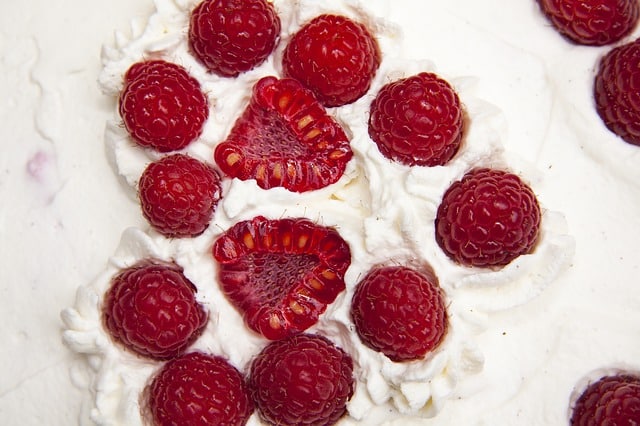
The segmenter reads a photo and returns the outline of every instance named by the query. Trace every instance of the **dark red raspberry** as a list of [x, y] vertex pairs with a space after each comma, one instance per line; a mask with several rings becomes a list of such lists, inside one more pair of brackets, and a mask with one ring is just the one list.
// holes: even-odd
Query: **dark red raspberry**
[[104, 297], [102, 315], [105, 328], [115, 340], [131, 351], [143, 356], [160, 360], [173, 358], [181, 354], [201, 335], [209, 317], [205, 310], [195, 299], [196, 288], [183, 274], [179, 266], [158, 261], [146, 260], [123, 270], [113, 277], [111, 284]]
[[201, 91], [199, 82], [188, 74], [185, 69], [175, 64], [160, 60], [136, 63], [126, 73], [124, 87], [119, 98], [119, 111], [128, 132], [139, 145], [152, 148], [160, 152], [168, 152], [182, 149], [199, 137], [209, 113], [207, 98]]
[[594, 85], [594, 94], [597, 112], [607, 127], [614, 133], [628, 143], [640, 146], [640, 39], [630, 43], [614, 48], [603, 57], [600, 62]]
[[370, 107], [369, 134], [384, 156], [407, 165], [432, 166], [444, 165], [455, 155], [460, 146], [463, 134], [464, 114], [458, 95], [448, 82], [431, 73], [422, 73], [387, 84], [379, 92]]
[[363, 96], [368, 90], [372, 80], [380, 64], [380, 52], [377, 42], [365, 26], [346, 17], [337, 15], [320, 15], [302, 27], [291, 39], [285, 49], [283, 59], [284, 76], [294, 78], [313, 91], [320, 102], [327, 107], [341, 106], [353, 102]]
[[344, 275], [351, 262], [349, 246], [334, 229], [320, 226], [306, 219], [291, 219], [269, 220], [260, 216], [251, 220], [238, 223], [226, 232], [213, 244], [213, 256], [219, 264], [219, 281], [224, 292], [229, 299], [243, 314], [248, 327], [269, 339], [279, 339], [302, 332], [317, 322], [319, 316], [345, 287]]
[[588, 386], [577, 400], [572, 411], [571, 426], [635, 426], [640, 425], [640, 377], [628, 374], [619, 374], [621, 375], [606, 376]]
[[219, 174], [209, 166], [195, 159], [182, 154], [172, 154], [148, 165], [141, 177], [139, 183], [139, 194], [143, 215], [157, 231], [168, 237], [192, 237], [201, 234], [208, 226], [214, 211], [221, 196], [221, 188]]
[[241, 373], [223, 358], [198, 352], [192, 352], [170, 361], [162, 367], [145, 390], [145, 406], [155, 426], [175, 426], [179, 425], [200, 426], [240, 426], [246, 424], [254, 409], [246, 382]]
[[281, 26], [280, 20], [271, 2], [266, 0], [204, 0], [193, 10], [190, 21], [189, 34], [189, 45], [196, 58], [206, 66], [210, 72], [226, 77], [232, 77], [249, 70], [264, 62], [274, 49], [279, 37]]
[[631, 32], [637, 24], [640, 10], [638, 0], [537, 0], [542, 11], [560, 34], [576, 44], [599, 46], [616, 42]]
[[346, 413], [346, 404], [354, 392], [353, 363], [351, 358], [341, 349], [322, 336], [302, 334], [283, 340], [273, 342], [263, 349], [251, 364], [249, 382], [250, 390], [257, 407], [263, 419], [274, 425], [294, 425], [298, 426], [311, 425], [317, 426], [333, 424]]
[[532, 190], [515, 175], [504, 171], [481, 168], [468, 172], [460, 181], [454, 182], [446, 192], [438, 209], [435, 224], [437, 242], [447, 255], [463, 265], [485, 267], [506, 265], [517, 257], [530, 251], [537, 240], [541, 216], [540, 208], [536, 197]]

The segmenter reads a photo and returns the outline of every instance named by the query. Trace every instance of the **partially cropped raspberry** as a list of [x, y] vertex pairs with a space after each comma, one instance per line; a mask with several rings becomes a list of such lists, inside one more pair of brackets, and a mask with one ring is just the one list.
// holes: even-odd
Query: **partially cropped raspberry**
[[640, 6], [637, 0], [537, 0], [542, 11], [560, 34], [576, 44], [599, 46], [616, 42], [631, 32], [637, 24], [640, 10]]
[[571, 426], [636, 426], [640, 424], [640, 377], [629, 374], [606, 376], [589, 385], [580, 396], [572, 409]]
[[606, 126], [614, 133], [628, 143], [640, 146], [640, 39], [633, 42], [615, 48], [607, 53], [600, 62], [594, 85], [594, 95], [597, 111]]
[[506, 265], [517, 257], [530, 251], [537, 241], [541, 217], [540, 208], [535, 194], [518, 176], [504, 171], [485, 168], [479, 168], [469, 172], [459, 181], [453, 183], [446, 192], [438, 209], [435, 224], [437, 242], [446, 254], [457, 262], [464, 265], [485, 267]]
[[375, 268], [367, 274], [357, 286], [352, 301], [351, 314], [358, 334], [365, 345], [384, 354], [393, 361], [406, 361], [420, 359], [438, 347], [446, 334], [448, 323], [444, 299], [436, 277], [430, 270], [426, 273], [407, 267], [389, 266]]
[[241, 373], [223, 358], [198, 352], [192, 352], [170, 361], [162, 367], [145, 390], [144, 407], [155, 426], [187, 425], [192, 426], [238, 426], [245, 425], [254, 409], [245, 380]]
[[370, 107], [369, 134], [384, 156], [407, 165], [431, 166], [444, 165], [453, 157], [460, 147], [463, 134], [464, 112], [457, 94], [448, 82], [432, 73], [422, 73], [387, 84], [379, 92]]
[[332, 425], [346, 413], [346, 404], [354, 392], [353, 361], [344, 351], [322, 336], [302, 334], [283, 340], [273, 342], [264, 348], [253, 361], [250, 368], [249, 386], [254, 400], [262, 418], [273, 425], [301, 426], [308, 425]]
[[143, 214], [155, 230], [169, 237], [190, 237], [199, 235], [207, 228], [221, 195], [220, 178], [216, 171], [209, 166], [195, 159], [183, 154], [173, 154], [149, 164], [141, 176], [138, 187], [139, 196]]
[[173, 358], [181, 354], [201, 335], [207, 322], [208, 315], [204, 308], [195, 299], [196, 288], [184, 275], [181, 268], [173, 263], [145, 260], [118, 273], [112, 280], [111, 285], [104, 297], [102, 312], [104, 326], [115, 341], [121, 343], [125, 348], [145, 357], [161, 360]]
[[264, 62], [274, 49], [279, 38], [281, 24], [272, 2], [265, 0], [204, 0], [193, 10], [190, 21], [189, 34], [189, 45], [196, 58], [206, 66], [210, 72], [226, 77], [232, 77], [249, 70]]
[[312, 91], [323, 105], [329, 107], [339, 106], [353, 102], [365, 94], [368, 90], [381, 61], [379, 48], [377, 42], [364, 25], [341, 15], [320, 15], [303, 26], [291, 39], [285, 49], [283, 59], [283, 69], [285, 76], [297, 79]]
[[201, 91], [199, 82], [188, 74], [182, 66], [160, 60], [135, 63], [126, 73], [124, 86], [119, 99], [119, 111], [127, 130], [133, 139], [141, 146], [155, 149], [160, 152], [176, 151], [184, 148], [200, 136], [204, 124], [209, 114], [207, 98]]

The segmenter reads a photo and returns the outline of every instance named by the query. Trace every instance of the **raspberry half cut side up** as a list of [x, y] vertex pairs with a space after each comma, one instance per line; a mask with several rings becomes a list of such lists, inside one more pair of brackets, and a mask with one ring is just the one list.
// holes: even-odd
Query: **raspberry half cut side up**
[[345, 288], [344, 275], [351, 262], [350, 248], [336, 230], [318, 225], [305, 218], [292, 218], [272, 220], [259, 216], [250, 220], [237, 223], [226, 232], [213, 244], [213, 256], [219, 265], [219, 281], [223, 291], [233, 305], [243, 314], [245, 322], [249, 328], [261, 334], [268, 339], [275, 340], [302, 332], [317, 322], [318, 318]]

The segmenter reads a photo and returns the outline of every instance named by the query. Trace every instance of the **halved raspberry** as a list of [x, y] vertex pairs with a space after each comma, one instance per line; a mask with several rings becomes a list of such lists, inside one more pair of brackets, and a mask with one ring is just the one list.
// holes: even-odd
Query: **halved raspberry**
[[249, 379], [250, 392], [263, 419], [274, 425], [332, 425], [346, 413], [346, 404], [354, 392], [353, 361], [344, 351], [322, 336], [316, 335], [301, 334], [286, 339], [271, 343], [262, 350], [251, 364]]
[[193, 10], [190, 21], [189, 34], [189, 45], [196, 58], [206, 66], [210, 72], [226, 77], [234, 77], [259, 65], [271, 54], [277, 43], [281, 27], [280, 20], [271, 2], [264, 0], [204, 0]]
[[222, 357], [209, 355], [199, 352], [192, 352], [172, 360], [165, 364], [155, 376], [145, 390], [143, 404], [154, 425], [162, 426], [167, 425], [213, 426], [211, 425], [238, 426], [245, 425], [253, 412], [254, 408], [245, 379], [240, 372]]
[[577, 400], [572, 410], [571, 426], [599, 426], [603, 425], [630, 426], [640, 424], [640, 377], [629, 374], [618, 374], [604, 377], [589, 385]]
[[530, 251], [537, 240], [541, 216], [540, 209], [535, 194], [518, 176], [504, 171], [480, 168], [469, 172], [459, 181], [453, 183], [446, 192], [438, 209], [435, 224], [437, 242], [446, 254], [454, 260], [464, 265], [485, 267], [506, 265], [517, 257]]
[[559, 33], [574, 43], [585, 45], [599, 46], [616, 42], [631, 32], [638, 22], [640, 7], [637, 0], [538, 0], [540, 8]]
[[407, 165], [432, 166], [444, 165], [455, 155], [460, 146], [463, 134], [464, 114], [458, 95], [448, 82], [432, 73], [420, 73], [413, 76], [387, 84], [379, 92], [370, 107], [369, 128], [369, 135], [384, 156]]
[[280, 186], [295, 192], [301, 192], [318, 189], [336, 182], [343, 174], [347, 163], [353, 155], [346, 135], [342, 128], [324, 109], [317, 101], [311, 92], [292, 79], [277, 79], [273, 77], [265, 77], [258, 81], [253, 89], [253, 95], [247, 108], [235, 124], [226, 140], [215, 148], [215, 160], [222, 171], [228, 175], [242, 180], [255, 179], [260, 187], [266, 189]]
[[431, 270], [422, 272], [408, 267], [394, 266], [373, 268], [357, 286], [352, 300], [351, 313], [358, 334], [365, 345], [384, 354], [393, 361], [409, 361], [423, 358], [440, 345], [445, 335], [448, 327], [447, 314], [443, 296], [436, 277]]
[[199, 82], [188, 74], [182, 66], [160, 60], [135, 63], [125, 74], [125, 84], [119, 99], [119, 111], [128, 132], [139, 145], [152, 148], [160, 152], [180, 150], [200, 136], [204, 124], [209, 114], [207, 98], [201, 91]]
[[285, 76], [295, 78], [311, 89], [322, 104], [328, 107], [340, 106], [354, 102], [367, 92], [381, 61], [379, 47], [376, 40], [365, 26], [344, 16], [324, 14], [315, 18], [303, 26], [291, 39], [285, 49], [283, 59], [283, 71]]
[[607, 127], [614, 133], [628, 143], [640, 146], [640, 39], [633, 42], [615, 48], [607, 53], [601, 60], [594, 84], [594, 94], [597, 112]]
[[201, 234], [208, 226], [214, 211], [221, 196], [221, 187], [219, 175], [213, 168], [195, 159], [183, 154], [172, 154], [148, 165], [139, 180], [138, 189], [143, 215], [157, 231], [168, 237], [192, 237]]
[[248, 327], [269, 339], [276, 340], [301, 332], [317, 322], [319, 316], [345, 287], [344, 274], [350, 264], [350, 247], [334, 229], [320, 226], [305, 218], [272, 220], [258, 216], [251, 220], [237, 223], [220, 237], [213, 245], [213, 255], [219, 264], [219, 278], [223, 292], [242, 314]]
[[151, 260], [144, 260], [122, 271], [113, 277], [111, 284], [104, 297], [102, 315], [104, 326], [114, 340], [130, 350], [145, 357], [161, 360], [173, 358], [181, 354], [201, 335], [207, 322], [208, 315], [204, 308], [195, 299], [196, 287], [182, 274], [182, 268], [175, 264]]

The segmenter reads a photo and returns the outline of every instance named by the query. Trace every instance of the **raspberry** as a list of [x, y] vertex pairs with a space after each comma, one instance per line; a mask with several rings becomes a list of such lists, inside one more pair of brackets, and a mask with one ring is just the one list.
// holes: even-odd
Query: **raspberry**
[[136, 63], [125, 74], [125, 84], [119, 100], [119, 111], [128, 132], [139, 145], [155, 149], [160, 152], [168, 152], [182, 149], [199, 137], [209, 113], [207, 99], [201, 91], [199, 82], [189, 75], [186, 70], [175, 64], [159, 60]]
[[219, 264], [219, 279], [222, 289], [233, 305], [241, 311], [248, 327], [269, 339], [276, 340], [301, 332], [317, 322], [319, 316], [345, 287], [344, 274], [350, 264], [350, 247], [334, 229], [320, 226], [306, 219], [290, 219], [270, 220], [259, 216], [251, 220], [238, 223], [226, 232], [213, 244], [213, 256]]
[[432, 166], [443, 165], [449, 161], [458, 150], [462, 140], [464, 113], [457, 94], [448, 82], [431, 73], [422, 73], [387, 84], [380, 91], [370, 106], [369, 135], [384, 156], [407, 165]]
[[578, 399], [573, 408], [571, 419], [571, 426], [602, 426], [606, 425], [617, 426], [632, 426], [640, 424], [640, 377], [628, 374], [619, 374], [621, 375], [606, 376], [588, 386]]
[[346, 404], [354, 392], [353, 361], [344, 351], [322, 336], [302, 334], [283, 340], [273, 342], [264, 348], [253, 361], [250, 368], [249, 387], [257, 407], [263, 419], [274, 425], [331, 425], [346, 413]]
[[637, 24], [640, 7], [637, 0], [537, 0], [542, 11], [559, 33], [574, 43], [585, 45], [599, 46], [616, 42], [630, 33]]
[[504, 266], [520, 255], [527, 253], [532, 249], [537, 239], [541, 217], [540, 208], [532, 190], [515, 175], [502, 171], [485, 168], [471, 170], [459, 181], [452, 184], [446, 192], [438, 209], [435, 224], [437, 242], [446, 254], [454, 260], [466, 266]]
[[246, 424], [254, 409], [246, 382], [240, 372], [223, 358], [198, 352], [193, 352], [172, 360], [165, 364], [154, 377], [144, 393], [145, 408], [149, 413], [154, 425], [161, 426], [187, 425], [194, 426], [240, 426]]
[[189, 45], [196, 58], [207, 67], [209, 71], [224, 77], [234, 77], [257, 66], [266, 60], [277, 44], [281, 27], [280, 20], [271, 2], [264, 0], [204, 0], [193, 10], [190, 21], [189, 34]]
[[607, 127], [614, 133], [630, 144], [640, 146], [640, 38], [634, 42], [617, 47], [606, 54], [601, 60], [594, 84], [594, 94], [597, 112]]
[[426, 354], [434, 350], [442, 342], [448, 327], [446, 309], [441, 290], [435, 277], [431, 271], [423, 273], [407, 267], [389, 266], [372, 269], [357, 286], [352, 301], [351, 314], [358, 334], [365, 345], [384, 354], [393, 361], [406, 361], [424, 358]]
[[219, 175], [209, 166], [195, 159], [182, 154], [172, 154], [148, 165], [141, 177], [139, 183], [139, 196], [143, 214], [155, 230], [168, 237], [190, 237], [199, 235], [207, 228], [213, 213], [221, 196], [221, 188]]
[[341, 177], [352, 154], [348, 138], [340, 125], [327, 113], [310, 92], [293, 79], [278, 79], [266, 76], [255, 84], [249, 105], [233, 127], [227, 139], [215, 148], [215, 161], [225, 174], [243, 180], [254, 179], [261, 188], [283, 187], [293, 192], [303, 192], [318, 189], [334, 183]]
[[321, 103], [328, 107], [340, 106], [353, 102], [363, 96], [368, 90], [372, 80], [380, 64], [380, 51], [376, 41], [365, 26], [346, 17], [337, 15], [320, 15], [303, 26], [291, 39], [285, 49], [283, 59], [283, 71], [285, 76], [294, 78], [313, 91]]
[[202, 333], [207, 322], [208, 315], [204, 309], [195, 299], [196, 287], [182, 274], [182, 269], [177, 265], [151, 260], [145, 260], [123, 270], [114, 277], [104, 297], [102, 314], [104, 326], [115, 341], [120, 343], [130, 350], [145, 357], [161, 360], [170, 359], [182, 354]]

